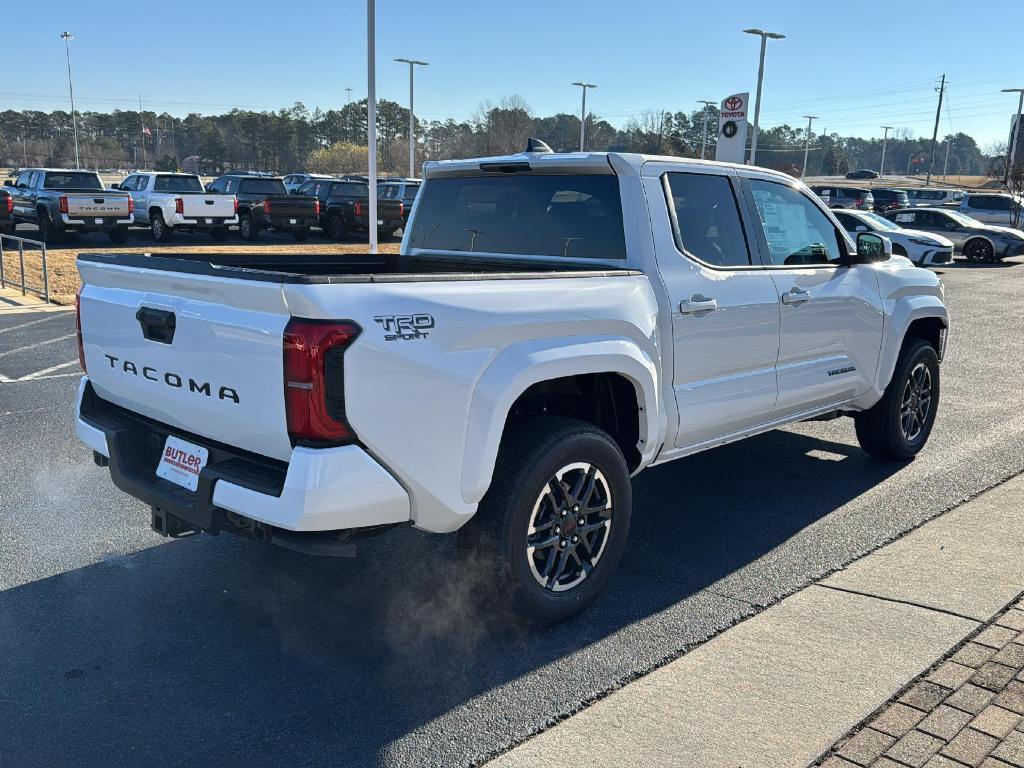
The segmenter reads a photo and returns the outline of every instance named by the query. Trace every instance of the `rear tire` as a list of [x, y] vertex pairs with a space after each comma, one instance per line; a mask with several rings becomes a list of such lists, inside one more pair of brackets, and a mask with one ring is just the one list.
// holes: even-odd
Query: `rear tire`
[[344, 239], [347, 233], [347, 229], [343, 217], [339, 214], [335, 213], [328, 218], [327, 225], [327, 233], [330, 238], [337, 241]]
[[111, 242], [115, 244], [125, 244], [128, 238], [128, 226], [119, 226], [108, 232], [108, 236]]
[[39, 211], [38, 216], [38, 226], [39, 232], [38, 236], [41, 241], [48, 244], [53, 243], [56, 239], [56, 231], [53, 225], [48, 212], [44, 209]]
[[161, 213], [157, 212], [151, 218], [150, 222], [152, 234], [155, 240], [159, 242], [170, 242], [173, 238], [173, 228], [167, 226]]
[[304, 242], [308, 239], [309, 235], [309, 227], [292, 230], [294, 239], [298, 242]]
[[470, 542], [495, 568], [496, 597], [524, 617], [543, 622], [561, 622], [585, 610], [595, 601], [615, 571], [625, 548], [631, 519], [632, 491], [628, 469], [621, 450], [608, 434], [589, 423], [557, 417], [539, 417], [511, 426], [502, 441], [491, 484], [475, 515], [459, 537]]
[[255, 241], [258, 236], [259, 229], [254, 223], [250, 214], [246, 213], [240, 216], [239, 223], [239, 232], [242, 238], [247, 241]]
[[940, 369], [936, 350], [924, 340], [911, 338], [905, 341], [890, 381], [881, 400], [871, 408], [855, 415], [856, 434], [862, 449], [876, 458], [887, 460], [907, 460], [913, 458], [926, 444], [933, 426], [939, 402], [940, 386]]

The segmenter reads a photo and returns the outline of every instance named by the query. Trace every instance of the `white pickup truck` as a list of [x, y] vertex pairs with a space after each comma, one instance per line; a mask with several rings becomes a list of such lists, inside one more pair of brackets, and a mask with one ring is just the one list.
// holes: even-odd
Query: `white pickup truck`
[[77, 433], [121, 489], [151, 505], [153, 528], [166, 535], [229, 531], [320, 554], [349, 553], [357, 537], [406, 523], [431, 532], [460, 532], [461, 542], [491, 556], [500, 594], [529, 616], [559, 621], [592, 603], [622, 556], [632, 516], [630, 477], [652, 466], [797, 421], [852, 415], [862, 448], [880, 459], [908, 460], [925, 446], [936, 415], [948, 317], [938, 276], [892, 254], [887, 240], [864, 232], [853, 242], [815, 195], [789, 176], [753, 167], [616, 153], [560, 154], [532, 151], [508, 157], [429, 163], [399, 254], [300, 258], [257, 254], [177, 257], [82, 253], [79, 313], [83, 376], [78, 399]]
[[198, 175], [173, 173], [134, 173], [119, 184], [111, 185], [116, 189], [129, 192], [134, 199], [135, 225], [149, 226], [155, 240], [163, 242], [171, 241], [175, 230], [192, 232], [205, 231], [216, 241], [224, 241], [228, 234], [228, 227], [238, 223], [238, 204], [235, 195], [207, 193]]

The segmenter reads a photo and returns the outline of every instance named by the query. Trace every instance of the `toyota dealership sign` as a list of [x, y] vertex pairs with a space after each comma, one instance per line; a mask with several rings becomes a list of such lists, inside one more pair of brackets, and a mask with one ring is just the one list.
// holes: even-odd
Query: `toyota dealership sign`
[[720, 107], [718, 134], [716, 150], [716, 160], [727, 162], [743, 163], [745, 158], [747, 131], [747, 114], [749, 99], [749, 93], [741, 93], [729, 96], [722, 100]]

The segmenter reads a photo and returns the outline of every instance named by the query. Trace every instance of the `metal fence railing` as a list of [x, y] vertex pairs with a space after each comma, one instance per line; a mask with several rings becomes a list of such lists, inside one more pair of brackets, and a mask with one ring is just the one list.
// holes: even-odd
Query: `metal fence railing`
[[[40, 297], [49, 304], [49, 279], [47, 263], [47, 245], [41, 241], [5, 234], [0, 234], [0, 288], [7, 288], [8, 284], [20, 288], [23, 296], [29, 292]], [[41, 259], [41, 288], [30, 285], [26, 278], [25, 259], [25, 245], [38, 246]], [[16, 242], [17, 246], [19, 278], [17, 282], [7, 274], [10, 270], [6, 269], [5, 256], [9, 253], [13, 253], [13, 249], [9, 248], [5, 253], [4, 241]], [[37, 251], [29, 251], [30, 257]]]

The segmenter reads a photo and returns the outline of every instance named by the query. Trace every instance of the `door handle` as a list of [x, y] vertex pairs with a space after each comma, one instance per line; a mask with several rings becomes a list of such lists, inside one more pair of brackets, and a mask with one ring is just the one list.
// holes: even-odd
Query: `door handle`
[[796, 287], [794, 287], [780, 297], [783, 304], [792, 305], [796, 305], [804, 303], [810, 300], [811, 294], [807, 291]]
[[681, 301], [679, 306], [679, 310], [682, 315], [691, 315], [700, 312], [714, 311], [718, 309], [717, 301], [713, 298], [707, 298], [700, 294], [694, 294], [690, 299]]

